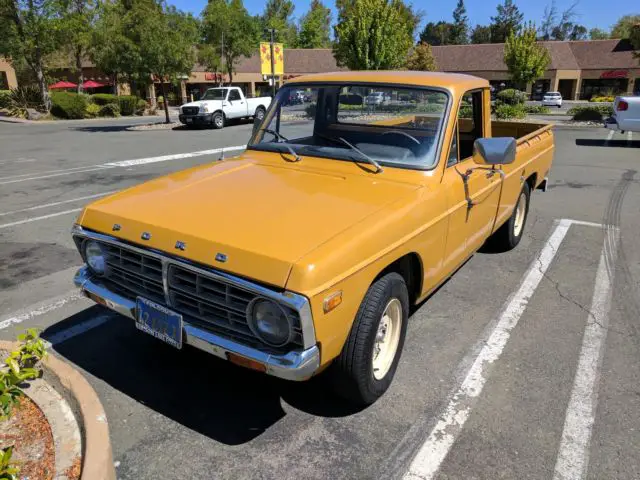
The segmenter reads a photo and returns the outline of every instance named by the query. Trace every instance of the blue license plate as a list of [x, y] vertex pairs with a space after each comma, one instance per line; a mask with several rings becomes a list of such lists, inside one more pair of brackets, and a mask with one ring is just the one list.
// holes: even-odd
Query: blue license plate
[[181, 315], [170, 310], [163, 306], [138, 296], [136, 303], [137, 309], [137, 315], [135, 323], [136, 327], [141, 330], [179, 349], [182, 347], [182, 332], [183, 320]]

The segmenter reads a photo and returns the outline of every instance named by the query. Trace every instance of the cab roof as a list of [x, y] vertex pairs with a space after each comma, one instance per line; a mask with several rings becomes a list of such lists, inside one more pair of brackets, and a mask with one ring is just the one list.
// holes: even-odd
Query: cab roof
[[294, 84], [334, 82], [359, 82], [400, 85], [443, 88], [448, 90], [465, 92], [469, 90], [480, 88], [488, 88], [490, 84], [487, 80], [464, 74], [436, 72], [408, 71], [346, 71], [305, 75], [296, 78], [289, 83]]

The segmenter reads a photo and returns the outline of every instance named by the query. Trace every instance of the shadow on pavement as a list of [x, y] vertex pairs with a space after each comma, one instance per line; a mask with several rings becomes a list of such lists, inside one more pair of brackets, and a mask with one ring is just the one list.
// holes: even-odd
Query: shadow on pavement
[[330, 417], [346, 416], [358, 412], [330, 392], [322, 375], [307, 382], [289, 382], [248, 370], [187, 346], [179, 351], [137, 330], [131, 320], [119, 316], [99, 306], [94, 306], [46, 329], [41, 336], [46, 339], [72, 326], [107, 314], [110, 318], [107, 322], [53, 346], [56, 352], [85, 371], [156, 412], [190, 429], [227, 445], [243, 444], [257, 437], [284, 417], [286, 413], [282, 407], [281, 400], [294, 407], [314, 415]]
[[576, 139], [576, 145], [579, 146], [609, 147], [636, 148], [640, 148], [640, 140], [620, 140], [614, 139], [610, 140], [598, 139]]
[[88, 126], [76, 127], [72, 128], [72, 130], [81, 132], [98, 133], [121, 132], [124, 131], [129, 131], [128, 129], [134, 126], [138, 126], [140, 124], [124, 124], [122, 125], [96, 126]]

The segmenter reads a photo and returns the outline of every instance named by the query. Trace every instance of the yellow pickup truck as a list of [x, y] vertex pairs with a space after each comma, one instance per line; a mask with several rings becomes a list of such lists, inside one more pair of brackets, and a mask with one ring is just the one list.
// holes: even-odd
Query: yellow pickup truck
[[[489, 82], [467, 75], [417, 72], [352, 72], [303, 76], [282, 87], [261, 122], [256, 122], [245, 152], [238, 157], [213, 162], [156, 179], [92, 203], [83, 210], [71, 233], [86, 265], [75, 275], [75, 284], [92, 300], [133, 319], [137, 328], [180, 349], [185, 343], [247, 368], [291, 380], [305, 380], [323, 371], [346, 399], [361, 404], [371, 404], [387, 390], [398, 366], [411, 309], [425, 299], [486, 242], [503, 251], [515, 247], [522, 237], [532, 191], [545, 188], [555, 149], [550, 125], [491, 121]], [[302, 90], [306, 103], [291, 106], [290, 95]], [[374, 91], [380, 102], [366, 101]]]

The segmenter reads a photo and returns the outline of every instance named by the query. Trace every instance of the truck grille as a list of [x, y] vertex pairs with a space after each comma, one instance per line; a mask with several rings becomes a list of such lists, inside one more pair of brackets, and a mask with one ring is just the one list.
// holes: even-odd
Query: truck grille
[[198, 115], [199, 111], [199, 107], [183, 107], [182, 110], [184, 115]]
[[[250, 302], [258, 296], [256, 293], [237, 287], [220, 279], [193, 270], [176, 261], [170, 260], [166, 271], [167, 297], [165, 295], [162, 260], [154, 256], [142, 254], [128, 248], [100, 242], [106, 255], [107, 269], [105, 275], [109, 289], [134, 301], [138, 295], [163, 305], [183, 315], [185, 321], [249, 344], [264, 346], [249, 328], [246, 317], [247, 308]], [[293, 344], [298, 347], [303, 345], [301, 324], [298, 312], [284, 305], [280, 304], [291, 320], [294, 330]]]

